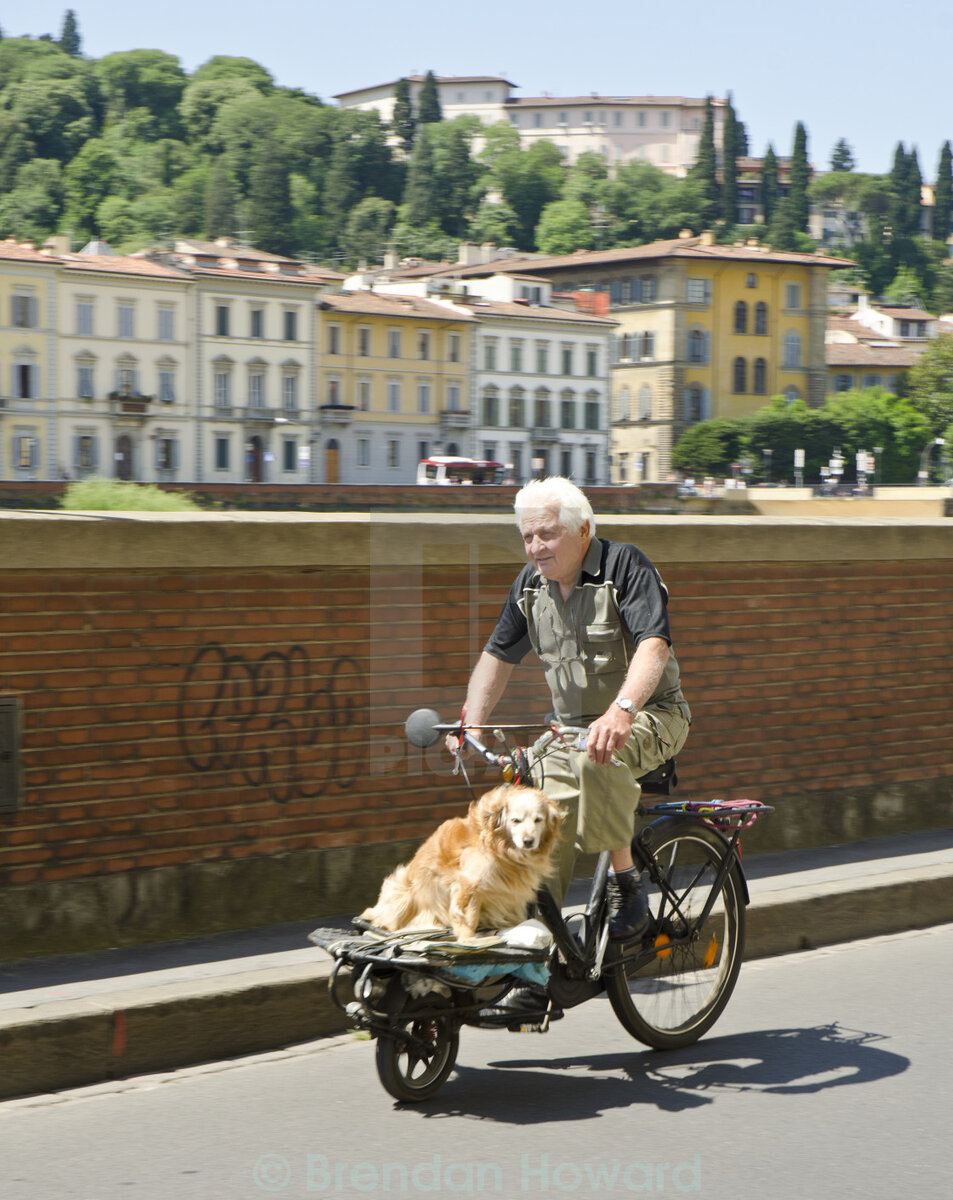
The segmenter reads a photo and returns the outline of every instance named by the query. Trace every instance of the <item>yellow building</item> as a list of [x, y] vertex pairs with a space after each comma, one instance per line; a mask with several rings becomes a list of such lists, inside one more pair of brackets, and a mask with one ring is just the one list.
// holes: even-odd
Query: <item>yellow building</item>
[[28, 244], [20, 245], [11, 240], [0, 242], [0, 479], [55, 479], [56, 433], [53, 399], [56, 386], [56, 374], [54, 322], [57, 266], [53, 259]]
[[319, 409], [323, 482], [413, 483], [418, 461], [441, 450], [471, 425], [470, 378], [470, 339], [475, 320], [464, 313], [416, 297], [356, 292], [322, 297], [319, 306], [318, 338], [320, 366]]

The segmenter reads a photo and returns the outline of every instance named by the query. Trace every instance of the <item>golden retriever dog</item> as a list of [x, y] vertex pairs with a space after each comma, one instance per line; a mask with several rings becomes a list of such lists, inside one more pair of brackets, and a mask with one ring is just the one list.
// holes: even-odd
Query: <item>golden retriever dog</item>
[[507, 927], [522, 922], [542, 880], [552, 872], [554, 854], [558, 841], [563, 814], [556, 804], [535, 788], [501, 785], [471, 804], [465, 817], [447, 820], [423, 843], [409, 863], [400, 866], [384, 880], [377, 903], [363, 912], [360, 918], [380, 929], [395, 932], [407, 929], [450, 928], [459, 942], [473, 939], [478, 929]]

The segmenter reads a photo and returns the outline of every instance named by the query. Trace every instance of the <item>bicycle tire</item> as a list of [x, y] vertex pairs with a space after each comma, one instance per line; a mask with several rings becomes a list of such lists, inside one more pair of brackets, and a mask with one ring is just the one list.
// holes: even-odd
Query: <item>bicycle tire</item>
[[376, 1047], [376, 1063], [380, 1081], [387, 1092], [399, 1101], [419, 1102], [435, 1094], [446, 1081], [454, 1067], [459, 1045], [459, 1030], [448, 1017], [438, 1016], [419, 1020], [411, 1018], [400, 1020], [397, 1025], [419, 1041], [432, 1047], [432, 1052], [426, 1053], [399, 1037], [383, 1034], [378, 1036]]
[[727, 845], [725, 838], [700, 821], [667, 821], [653, 838], [653, 850], [659, 869], [678, 900], [679, 915], [654, 882], [646, 881], [655, 950], [650, 962], [622, 963], [605, 970], [606, 991], [616, 1016], [629, 1033], [644, 1044], [657, 1049], [672, 1049], [692, 1045], [713, 1025], [725, 1007], [737, 981], [744, 950], [746, 888], [737, 862], [724, 880], [703, 928], [696, 922], [707, 901]]

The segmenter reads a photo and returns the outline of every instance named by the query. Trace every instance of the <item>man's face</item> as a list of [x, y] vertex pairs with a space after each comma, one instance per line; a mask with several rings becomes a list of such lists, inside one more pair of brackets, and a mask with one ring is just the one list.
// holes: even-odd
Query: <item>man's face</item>
[[584, 524], [578, 533], [570, 533], [559, 521], [558, 510], [540, 509], [523, 512], [520, 525], [526, 555], [543, 577], [553, 580], [567, 587], [575, 583], [582, 565], [590, 540], [588, 521]]

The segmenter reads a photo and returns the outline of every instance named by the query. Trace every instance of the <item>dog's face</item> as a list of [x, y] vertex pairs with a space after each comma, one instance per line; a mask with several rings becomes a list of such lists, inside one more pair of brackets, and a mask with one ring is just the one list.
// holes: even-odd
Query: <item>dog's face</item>
[[501, 786], [483, 796], [478, 805], [479, 816], [487, 828], [504, 843], [507, 849], [522, 854], [549, 850], [558, 836], [562, 813], [556, 804], [536, 789], [516, 786]]

